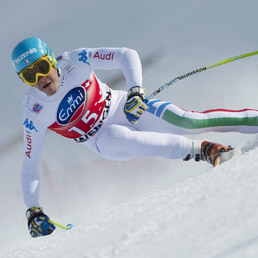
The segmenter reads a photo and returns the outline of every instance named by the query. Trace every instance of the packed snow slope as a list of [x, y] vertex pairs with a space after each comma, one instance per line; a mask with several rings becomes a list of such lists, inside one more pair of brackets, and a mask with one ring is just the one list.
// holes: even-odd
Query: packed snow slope
[[222, 258], [230, 258], [257, 257], [258, 251], [258, 226], [257, 219], [258, 207], [257, 203], [258, 187], [258, 162], [254, 160], [258, 153], [258, 147], [246, 146], [245, 153], [241, 155], [237, 155], [230, 161], [214, 169], [210, 169], [205, 173], [177, 184], [166, 189], [158, 189], [138, 199], [113, 208], [105, 212], [100, 216], [87, 220], [68, 231], [57, 230], [54, 235], [38, 239], [34, 241], [30, 240], [24, 241], [2, 249], [0, 253], [0, 257], [7, 258], [33, 258], [49, 257], [53, 258], [66, 257], [97, 258], [114, 257], [133, 258], [151, 257], [184, 257], [199, 258], [203, 257]]
[[[137, 50], [143, 62], [144, 86], [150, 94], [158, 87], [176, 77], [196, 69], [222, 60], [258, 49], [258, 2], [254, 0], [230, 0], [226, 1], [200, 0], [170, 0], [150, 1], [92, 0], [56, 1], [46, 0], [42, 2], [26, 0], [20, 1], [2, 1], [0, 5], [1, 56], [0, 60], [1, 76], [0, 113], [1, 117], [0, 160], [0, 196], [1, 212], [0, 257], [81, 257], [174, 257], [178, 258], [201, 257], [239, 257], [243, 258], [258, 257], [257, 185], [258, 171], [258, 138], [254, 135], [242, 135], [237, 133], [192, 135], [196, 139], [209, 139], [242, 148], [243, 154], [215, 169], [203, 162], [199, 163], [139, 157], [131, 161], [123, 162], [107, 161], [97, 156], [86, 148], [52, 133], [47, 134], [41, 168], [41, 206], [52, 219], [64, 224], [73, 222], [74, 228], [69, 231], [58, 229], [49, 237], [31, 239], [28, 232], [19, 178], [23, 152], [22, 136], [22, 101], [29, 87], [22, 83], [15, 73], [10, 60], [11, 51], [17, 42], [27, 37], [37, 36], [48, 42], [56, 55], [80, 47], [129, 47]], [[258, 55], [214, 68], [181, 81], [161, 93], [157, 97], [175, 104], [185, 109], [201, 111], [216, 108], [236, 109], [251, 108], [258, 109]], [[115, 89], [127, 89], [125, 80], [121, 79], [121, 70], [106, 72], [96, 71], [99, 78]]]

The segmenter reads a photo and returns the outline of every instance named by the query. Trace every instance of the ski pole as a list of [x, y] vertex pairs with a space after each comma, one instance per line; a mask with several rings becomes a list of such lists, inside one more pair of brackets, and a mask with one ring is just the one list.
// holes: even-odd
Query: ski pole
[[255, 52], [252, 52], [244, 54], [227, 59], [210, 65], [202, 67], [193, 71], [177, 77], [173, 79], [165, 84], [161, 86], [155, 91], [147, 98], [149, 100], [165, 89], [172, 85], [176, 83], [177, 81], [182, 80], [188, 77], [201, 72], [209, 69], [215, 67], [231, 62], [241, 59], [258, 54], [258, 51], [253, 51]]
[[72, 228], [74, 226], [71, 224], [67, 224], [67, 226], [65, 226], [55, 221], [51, 220], [49, 220], [50, 222], [51, 223], [63, 229], [67, 229], [68, 230]]

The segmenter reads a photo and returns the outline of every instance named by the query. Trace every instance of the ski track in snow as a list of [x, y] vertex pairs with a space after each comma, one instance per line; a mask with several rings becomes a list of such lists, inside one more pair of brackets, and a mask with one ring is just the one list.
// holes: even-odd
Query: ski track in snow
[[257, 197], [258, 193], [258, 162], [254, 160], [258, 153], [258, 148], [248, 150], [244, 155], [236, 156], [230, 161], [216, 168], [211, 168], [205, 173], [177, 184], [167, 189], [160, 189], [140, 199], [114, 208], [96, 219], [88, 221], [81, 225], [77, 225], [70, 231], [57, 230], [53, 235], [19, 243], [10, 247], [3, 248], [0, 252], [0, 257], [9, 258], [28, 258], [32, 257], [36, 258], [47, 257], [51, 258], [64, 257], [96, 258], [115, 257], [140, 257], [147, 257], [208, 258], [255, 257], [258, 252], [258, 225], [257, 221], [258, 205]]

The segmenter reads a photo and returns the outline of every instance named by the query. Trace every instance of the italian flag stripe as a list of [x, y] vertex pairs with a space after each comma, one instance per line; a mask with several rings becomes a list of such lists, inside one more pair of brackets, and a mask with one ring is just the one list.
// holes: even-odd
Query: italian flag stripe
[[[164, 112], [162, 119], [176, 126], [184, 128], [193, 129], [204, 128], [208, 127], [229, 126], [258, 126], [258, 118], [257, 116], [245, 117], [220, 117], [201, 119], [183, 117], [176, 114], [167, 109]], [[221, 111], [222, 110], [217, 110], [217, 111]], [[242, 109], [240, 112], [243, 111]], [[215, 111], [214, 109], [213, 112]], [[251, 111], [253, 110], [248, 110]]]

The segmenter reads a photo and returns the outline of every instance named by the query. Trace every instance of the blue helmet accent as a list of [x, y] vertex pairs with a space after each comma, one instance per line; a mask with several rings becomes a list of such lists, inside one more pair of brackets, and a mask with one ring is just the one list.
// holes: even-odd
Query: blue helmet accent
[[50, 61], [57, 68], [55, 69], [59, 69], [59, 67], [56, 59], [50, 48], [45, 42], [40, 39], [36, 37], [32, 37], [21, 41], [21, 42], [17, 44], [13, 50], [12, 55], [12, 59], [13, 65], [18, 75], [23, 69], [24, 69], [33, 63], [41, 57], [45, 55], [47, 55], [47, 56]]

